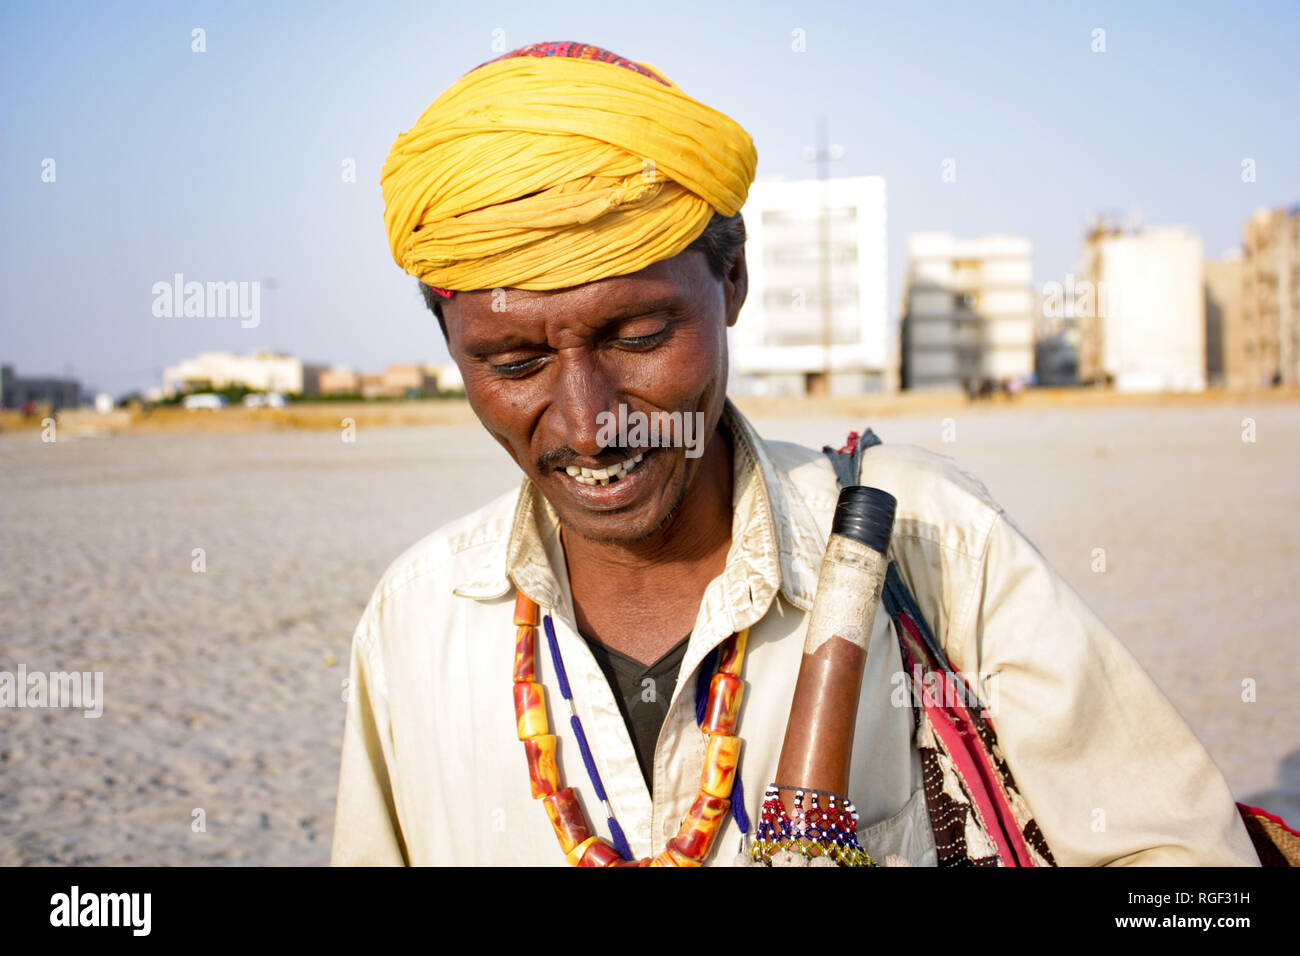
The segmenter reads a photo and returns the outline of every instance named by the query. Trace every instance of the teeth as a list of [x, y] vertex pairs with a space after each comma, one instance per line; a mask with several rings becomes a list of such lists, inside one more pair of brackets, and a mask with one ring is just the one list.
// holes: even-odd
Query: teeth
[[566, 473], [576, 481], [585, 485], [600, 485], [604, 486], [625, 476], [643, 460], [645, 453], [639, 453], [632, 457], [605, 468], [595, 469], [582, 466], [570, 465], [565, 468]]

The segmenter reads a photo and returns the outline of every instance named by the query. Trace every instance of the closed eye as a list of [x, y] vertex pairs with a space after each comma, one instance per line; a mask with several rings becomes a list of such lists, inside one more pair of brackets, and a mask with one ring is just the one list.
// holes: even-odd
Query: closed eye
[[[633, 351], [649, 350], [664, 341], [668, 336], [670, 329], [666, 327], [654, 333], [640, 336], [626, 336], [610, 340], [615, 345]], [[545, 356], [535, 356], [530, 358], [505, 363], [495, 364], [489, 363], [489, 369], [495, 374], [508, 377], [524, 375], [536, 368], [545, 358]]]
[[537, 363], [541, 361], [541, 357], [535, 357], [502, 364], [490, 364], [489, 367], [494, 373], [508, 376], [521, 374], [531, 369]]
[[666, 336], [668, 331], [666, 328], [658, 332], [648, 335], [632, 337], [623, 337], [613, 340], [619, 344], [635, 348], [643, 348], [650, 347], [661, 342]]

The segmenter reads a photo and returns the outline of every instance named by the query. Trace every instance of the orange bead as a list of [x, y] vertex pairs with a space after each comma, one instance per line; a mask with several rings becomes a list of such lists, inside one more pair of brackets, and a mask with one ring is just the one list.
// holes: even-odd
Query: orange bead
[[520, 681], [513, 684], [515, 705], [517, 720], [517, 731], [519, 739], [524, 740], [541, 735], [546, 735], [549, 730], [545, 707], [544, 688], [536, 681]]
[[513, 677], [513, 681], [536, 681], [535, 660], [535, 627], [527, 625], [517, 627]]
[[670, 840], [663, 854], [657, 859], [666, 861], [659, 865], [665, 866], [688, 867], [697, 867], [701, 865], [700, 861], [689, 857], [674, 846], [677, 840]]
[[538, 606], [521, 591], [517, 591], [516, 602], [514, 616], [514, 623], [518, 626], [528, 625], [536, 626], [538, 622]]
[[741, 737], [709, 734], [705, 763], [702, 774], [700, 788], [703, 793], [716, 797], [730, 799], [741, 748]]
[[582, 858], [588, 851], [591, 848], [597, 844], [597, 838], [593, 836], [587, 838], [582, 842], [566, 852], [566, 860], [573, 866], [579, 866]]
[[570, 787], [542, 798], [543, 805], [552, 824], [563, 851], [567, 854], [591, 836], [587, 822], [574, 790]]
[[740, 676], [747, 644], [748, 628], [733, 635], [721, 646], [717, 671], [738, 677]]
[[669, 842], [669, 849], [674, 850], [693, 860], [700, 861], [706, 857], [725, 819], [731, 801], [701, 793], [698, 797], [683, 821], [677, 836]]
[[724, 673], [716, 673], [713, 677], [710, 685], [705, 718], [701, 725], [701, 730], [708, 734], [728, 736], [735, 734], [745, 684], [737, 677]]
[[556, 762], [556, 735], [542, 734], [523, 740], [527, 759], [532, 797], [539, 798], [559, 791], [559, 774]]
[[602, 840], [598, 839], [588, 845], [587, 849], [581, 856], [577, 865], [581, 867], [601, 867], [610, 866], [622, 861], [621, 855], [611, 845]]

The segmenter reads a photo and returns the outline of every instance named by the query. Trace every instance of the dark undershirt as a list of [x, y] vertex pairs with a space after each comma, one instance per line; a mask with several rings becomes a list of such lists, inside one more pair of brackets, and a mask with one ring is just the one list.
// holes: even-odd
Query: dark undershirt
[[591, 637], [581, 634], [607, 679], [628, 729], [648, 789], [653, 793], [652, 773], [657, 738], [664, 722], [690, 636], [689, 634], [654, 663], [647, 665], [627, 655], [607, 647]]

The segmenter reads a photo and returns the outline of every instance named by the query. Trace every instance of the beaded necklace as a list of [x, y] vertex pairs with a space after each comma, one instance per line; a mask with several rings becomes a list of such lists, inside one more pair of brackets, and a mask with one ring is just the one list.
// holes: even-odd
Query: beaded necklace
[[707, 856], [732, 804], [733, 788], [738, 801], [736, 817], [743, 834], [748, 831], [737, 769], [742, 740], [735, 734], [744, 687], [740, 677], [749, 629], [734, 634], [719, 647], [717, 668], [709, 684], [707, 700], [697, 710], [697, 720], [708, 741], [700, 791], [677, 832], [660, 856], [632, 861], [630, 848], [613, 814], [575, 709], [549, 614], [543, 621], [561, 692], [569, 706], [571, 724], [598, 799], [602, 801], [614, 846], [592, 834], [573, 787], [562, 787], [556, 757], [557, 737], [549, 732], [543, 687], [536, 679], [536, 633], [539, 606], [521, 592], [517, 593], [514, 617], [516, 636], [513, 673], [513, 687], [518, 737], [524, 744], [532, 796], [541, 800], [567, 861], [574, 866], [699, 866]]

